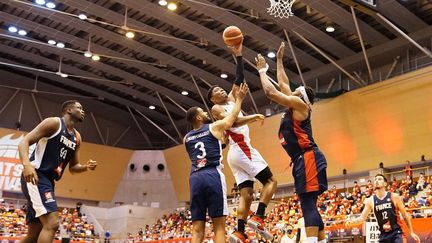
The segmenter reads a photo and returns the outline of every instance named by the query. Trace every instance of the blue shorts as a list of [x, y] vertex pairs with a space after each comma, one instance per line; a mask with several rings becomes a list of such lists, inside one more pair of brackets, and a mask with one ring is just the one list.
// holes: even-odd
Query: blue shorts
[[318, 196], [319, 195], [328, 189], [327, 180], [326, 170], [327, 164], [326, 159], [320, 150], [316, 148], [304, 152], [304, 153], [293, 160], [293, 167], [292, 174], [294, 178], [296, 193], [300, 194], [312, 192], [318, 192]]
[[189, 180], [190, 186], [190, 205], [192, 221], [205, 221], [207, 210], [210, 217], [213, 218], [224, 216], [228, 214], [225, 177], [221, 168], [215, 167], [207, 167], [194, 172], [190, 176]]
[[54, 190], [54, 181], [51, 180], [43, 174], [38, 172], [38, 185], [33, 185], [32, 183], [28, 183], [27, 184], [22, 174], [21, 179], [21, 188], [23, 193], [27, 200], [26, 219], [27, 223], [37, 220], [40, 216], [48, 213], [57, 211], [57, 205]]
[[381, 232], [380, 236], [379, 237], [379, 243], [403, 243], [405, 242], [404, 239], [405, 238], [402, 230], [400, 229], [395, 229], [397, 230], [393, 230], [390, 232]]

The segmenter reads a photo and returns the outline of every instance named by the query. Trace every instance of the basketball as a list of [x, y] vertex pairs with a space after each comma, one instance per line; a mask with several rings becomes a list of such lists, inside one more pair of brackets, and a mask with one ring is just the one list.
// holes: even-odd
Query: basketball
[[230, 26], [226, 28], [225, 29], [223, 32], [223, 39], [226, 45], [231, 46], [235, 46], [241, 44], [243, 40], [243, 35], [241, 31], [238, 27], [234, 26]]

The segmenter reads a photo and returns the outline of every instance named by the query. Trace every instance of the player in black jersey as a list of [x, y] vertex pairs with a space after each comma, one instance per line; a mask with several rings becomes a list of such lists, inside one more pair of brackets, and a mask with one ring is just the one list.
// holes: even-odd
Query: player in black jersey
[[[21, 178], [21, 187], [24, 195], [27, 199], [27, 204], [26, 219], [28, 226], [28, 235], [20, 241], [24, 243], [36, 242], [41, 243], [52, 243], [56, 232], [59, 226], [59, 218], [54, 190], [54, 185], [61, 177], [68, 163], [71, 174], [84, 172], [95, 169], [97, 165], [97, 161], [89, 160], [86, 165], [79, 164], [79, 150], [81, 142], [81, 136], [75, 129], [76, 124], [83, 121], [84, 117], [84, 111], [81, 104], [77, 101], [71, 100], [63, 103], [62, 108], [62, 117], [51, 117], [44, 120], [25, 136], [18, 146], [19, 155], [23, 165], [23, 172]], [[29, 146], [36, 143], [36, 148], [30, 157], [29, 155]]]
[[406, 211], [401, 197], [397, 194], [386, 191], [387, 185], [387, 179], [381, 174], [377, 174], [375, 177], [375, 194], [364, 201], [365, 206], [360, 217], [346, 223], [348, 225], [361, 223], [365, 221], [370, 213], [373, 211], [377, 220], [381, 234], [379, 238], [379, 243], [400, 243], [405, 242], [406, 239], [401, 227], [401, 223], [399, 212], [400, 212], [408, 228], [410, 236], [417, 242], [420, 242], [419, 237], [414, 233], [411, 222], [411, 216]]
[[184, 139], [185, 147], [191, 161], [191, 172], [189, 180], [190, 190], [190, 205], [192, 224], [192, 243], [200, 243], [204, 241], [206, 213], [212, 218], [216, 243], [225, 243], [225, 217], [228, 213], [226, 193], [226, 184], [224, 175], [222, 171], [223, 167], [222, 163], [222, 146], [221, 141], [225, 141], [225, 131], [232, 127], [238, 116], [241, 109], [241, 105], [248, 91], [247, 84], [241, 84], [234, 96], [236, 100], [232, 113], [221, 120], [216, 121], [212, 123], [208, 113], [197, 107], [193, 107], [188, 110], [186, 116], [188, 122], [192, 125], [193, 129], [187, 133]]

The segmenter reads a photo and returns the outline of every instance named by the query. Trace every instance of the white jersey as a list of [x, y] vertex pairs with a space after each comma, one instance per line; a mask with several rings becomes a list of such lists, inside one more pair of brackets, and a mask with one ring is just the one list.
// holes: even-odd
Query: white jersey
[[[233, 127], [228, 130], [227, 133], [229, 136], [229, 141], [230, 145], [238, 144], [239, 145], [242, 143], [246, 143], [246, 145], [250, 146], [249, 128], [247, 124], [239, 127]], [[231, 114], [233, 110], [235, 103], [230, 101], [227, 105], [221, 105], [225, 110], [228, 114]], [[244, 116], [241, 110], [238, 116], [238, 117], [242, 117]]]
[[[237, 184], [239, 185], [246, 181], [254, 181], [255, 176], [260, 172], [265, 169], [268, 165], [262, 157], [259, 152], [250, 145], [249, 128], [247, 125], [245, 125], [238, 127], [233, 127], [226, 131], [229, 136], [229, 141], [230, 145], [227, 158]], [[234, 107], [234, 102], [228, 102], [228, 104], [222, 106], [228, 114], [231, 114]], [[243, 117], [241, 111], [238, 117]]]

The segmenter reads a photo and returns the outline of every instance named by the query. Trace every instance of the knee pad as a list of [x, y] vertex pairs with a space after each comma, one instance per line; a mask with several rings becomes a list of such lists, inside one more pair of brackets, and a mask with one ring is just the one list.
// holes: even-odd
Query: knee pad
[[273, 175], [269, 167], [267, 165], [267, 167], [258, 173], [255, 177], [258, 181], [264, 185], [265, 185], [270, 181], [273, 176]]
[[247, 180], [243, 182], [238, 185], [239, 190], [243, 189], [244, 188], [253, 188], [253, 186], [254, 182], [249, 180]]

